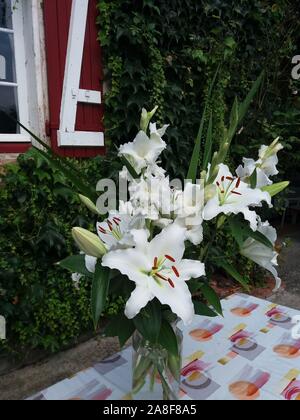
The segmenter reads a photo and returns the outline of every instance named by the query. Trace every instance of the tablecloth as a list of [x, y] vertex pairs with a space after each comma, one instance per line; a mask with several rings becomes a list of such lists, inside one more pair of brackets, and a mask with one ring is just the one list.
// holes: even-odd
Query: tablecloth
[[[201, 316], [196, 316], [193, 324], [188, 327], [179, 326], [183, 329], [183, 359], [180, 400], [300, 400], [300, 340], [295, 334], [299, 329], [294, 323], [294, 317], [300, 315], [298, 311], [243, 294], [235, 294], [222, 301], [224, 317], [209, 318]], [[130, 347], [106, 360], [101, 361], [94, 366], [56, 384], [33, 396], [28, 400], [130, 400], [132, 361], [132, 351]]]

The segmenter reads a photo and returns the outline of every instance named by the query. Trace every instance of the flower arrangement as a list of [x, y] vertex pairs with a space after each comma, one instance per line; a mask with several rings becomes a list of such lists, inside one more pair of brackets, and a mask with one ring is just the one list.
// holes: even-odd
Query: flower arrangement
[[[73, 271], [77, 283], [84, 274], [92, 279], [92, 312], [96, 328], [110, 294], [119, 293], [126, 299], [125, 311], [111, 320], [106, 329], [106, 335], [118, 336], [121, 346], [137, 332], [134, 343], [138, 343], [134, 365], [134, 394], [144, 388], [147, 376], [152, 390], [159, 381], [165, 398], [175, 399], [176, 391], [171, 384], [180, 380], [180, 335], [176, 328], [176, 320], [181, 320], [186, 325], [192, 322], [195, 314], [214, 316], [223, 311], [217, 295], [209, 285], [206, 262], [210, 259], [247, 288], [246, 282], [239, 267], [233, 267], [225, 260], [216, 242], [216, 235], [219, 229], [225, 227], [235, 240], [239, 253], [272, 273], [276, 281], [275, 289], [279, 288], [281, 282], [276, 270], [277, 254], [275, 250], [276, 230], [258, 216], [256, 210], [264, 204], [272, 207], [272, 197], [287, 187], [288, 183], [273, 184], [271, 177], [277, 174], [278, 153], [283, 147], [277, 138], [270, 146], [261, 146], [257, 161], [245, 158], [234, 174], [225, 163], [230, 147], [230, 143], [238, 128], [254, 93], [254, 89], [240, 106], [236, 100], [232, 111], [230, 125], [218, 150], [213, 154], [212, 129], [212, 115], [208, 126], [201, 168], [199, 156], [200, 147], [203, 136], [204, 116], [202, 120], [187, 178], [183, 186], [178, 179], [171, 181], [160, 164], [159, 157], [167, 146], [164, 136], [169, 126], [159, 127], [151, 121], [157, 109], [148, 112], [143, 108], [139, 132], [134, 140], [120, 147], [118, 153], [124, 165], [119, 177], [128, 188], [129, 197], [126, 201], [119, 199], [117, 208], [111, 208], [103, 221], [103, 209], [81, 194], [81, 200], [101, 219], [96, 224], [96, 234], [76, 226], [71, 233], [82, 254], [70, 257], [59, 264]], [[198, 297], [199, 292], [211, 306], [206, 306]]]

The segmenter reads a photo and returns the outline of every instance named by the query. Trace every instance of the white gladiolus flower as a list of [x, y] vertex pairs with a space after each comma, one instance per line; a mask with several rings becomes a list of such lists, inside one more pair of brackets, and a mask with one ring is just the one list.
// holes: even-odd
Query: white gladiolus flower
[[256, 162], [252, 159], [243, 158], [244, 165], [239, 166], [236, 172], [239, 177], [245, 182], [249, 183], [251, 175], [253, 174], [256, 168], [257, 174], [257, 183], [256, 187], [261, 188], [265, 186], [274, 184], [270, 177], [278, 174], [277, 166], [278, 162], [278, 158], [277, 153], [284, 148], [280, 142], [278, 137], [270, 146], [262, 145], [259, 151], [259, 158]]
[[126, 305], [125, 314], [130, 319], [134, 318], [148, 303], [156, 297], [163, 305], [169, 305], [172, 311], [187, 324], [192, 322], [194, 315], [194, 307], [191, 295], [186, 282], [192, 278], [197, 278], [205, 275], [205, 271], [204, 264], [198, 261], [183, 259], [185, 248], [185, 229], [175, 224], [172, 224], [164, 230], [149, 243], [147, 239], [147, 232], [144, 230], [137, 230], [132, 232], [135, 239], [136, 247], [133, 249], [110, 251], [103, 259], [102, 264], [112, 269], [118, 269], [122, 274], [127, 275], [130, 280], [136, 283], [136, 287]]
[[256, 232], [258, 225], [258, 217], [255, 211], [251, 211], [249, 207], [261, 206], [263, 201], [267, 202], [270, 207], [272, 206], [271, 202], [271, 198], [269, 194], [258, 189], [252, 189], [239, 178], [234, 178], [226, 165], [221, 164], [219, 167], [219, 173], [215, 184], [217, 188], [217, 192], [215, 196], [208, 201], [204, 209], [203, 214], [204, 220], [211, 220], [220, 214], [234, 214], [243, 213], [245, 220], [249, 221], [252, 230]]
[[147, 172], [144, 177], [134, 181], [129, 185], [130, 199], [134, 210], [134, 214], [139, 214], [148, 219], [155, 221], [159, 220], [164, 215], [170, 215], [171, 211], [171, 201], [173, 193], [170, 188], [169, 178], [162, 175], [158, 177], [152, 175], [151, 173]]
[[[274, 290], [275, 292], [279, 289], [281, 285], [281, 281], [276, 270], [278, 253], [274, 250], [251, 238], [248, 238], [244, 243], [241, 249], [241, 254], [249, 259], [253, 261], [260, 266], [272, 273], [276, 281], [276, 286]], [[271, 226], [268, 222], [261, 223], [261, 221], [259, 221], [258, 231], [268, 238], [274, 245], [277, 239], [277, 234], [276, 229]]]
[[150, 139], [144, 131], [140, 131], [136, 137], [133, 142], [122, 145], [119, 150], [119, 155], [125, 157], [130, 162], [137, 173], [140, 174], [143, 169], [155, 164], [159, 156], [166, 147], [166, 143], [162, 139], [168, 126], [164, 126], [163, 128], [159, 129], [156, 128], [156, 124], [150, 124]]
[[199, 185], [188, 182], [185, 186], [184, 191], [175, 191], [174, 207], [174, 211], [178, 216], [175, 223], [176, 223], [186, 228], [186, 239], [195, 245], [199, 245], [203, 239], [203, 229], [202, 225], [203, 221], [203, 215], [202, 217], [204, 202], [204, 189]]

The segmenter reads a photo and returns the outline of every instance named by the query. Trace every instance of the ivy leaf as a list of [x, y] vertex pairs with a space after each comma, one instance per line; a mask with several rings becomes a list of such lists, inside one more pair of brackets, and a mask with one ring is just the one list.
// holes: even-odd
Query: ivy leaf
[[152, 343], [156, 343], [158, 339], [160, 332], [162, 321], [161, 305], [155, 300], [150, 302], [149, 302], [147, 306], [141, 311], [139, 315], [136, 316], [133, 321], [137, 330], [141, 333], [144, 338]]
[[72, 272], [73, 273], [78, 273], [84, 275], [88, 277], [93, 277], [93, 274], [88, 271], [86, 267], [85, 260], [85, 255], [72, 255], [74, 256], [70, 256], [58, 263], [59, 266]]
[[203, 284], [201, 287], [201, 291], [207, 300], [214, 308], [217, 312], [219, 314], [223, 316], [223, 312], [221, 303], [219, 298], [216, 292], [207, 284]]
[[136, 329], [133, 321], [128, 319], [125, 315], [126, 314], [122, 313], [113, 318], [110, 322], [105, 329], [104, 334], [109, 337], [118, 337], [120, 345], [121, 349], [133, 334], [135, 330]]
[[206, 305], [201, 302], [197, 301], [194, 300], [193, 302], [195, 310], [195, 313], [198, 315], [210, 317], [216, 317], [219, 315], [216, 313], [210, 308]]
[[91, 298], [91, 303], [92, 317], [95, 329], [97, 328], [99, 320], [105, 308], [108, 295], [110, 280], [110, 269], [106, 268], [101, 265], [101, 261], [98, 261], [95, 272], [92, 285]]

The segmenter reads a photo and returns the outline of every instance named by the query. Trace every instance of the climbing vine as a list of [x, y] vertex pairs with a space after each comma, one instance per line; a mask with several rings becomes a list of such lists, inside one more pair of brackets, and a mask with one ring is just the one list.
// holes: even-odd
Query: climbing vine
[[[233, 159], [240, 160], [241, 155], [257, 150], [257, 143], [271, 139], [275, 130], [282, 131], [276, 112], [281, 112], [281, 120], [300, 109], [299, 98], [293, 96], [296, 82], [291, 81], [291, 58], [297, 51], [297, 38], [299, 34], [299, 11], [296, 2], [288, 0], [254, 0], [250, 2], [242, 0], [141, 0], [99, 0], [99, 39], [103, 49], [107, 83], [105, 122], [108, 137], [117, 144], [131, 139], [138, 125], [140, 111], [143, 106], [150, 108], [159, 105], [158, 119], [171, 124], [168, 134], [168, 148], [164, 157], [168, 171], [179, 176], [184, 176], [197, 131], [200, 117], [210, 84], [217, 67], [221, 63], [221, 70], [208, 107], [207, 120], [212, 112], [214, 123], [214, 138], [216, 143], [222, 137], [229, 110], [235, 95], [243, 97], [262, 70], [266, 69], [266, 77], [262, 91], [251, 111], [244, 130], [233, 145]], [[290, 159], [291, 148], [298, 144], [299, 136], [295, 131], [296, 127], [289, 125], [290, 130], [287, 134], [287, 146], [283, 163]]]

